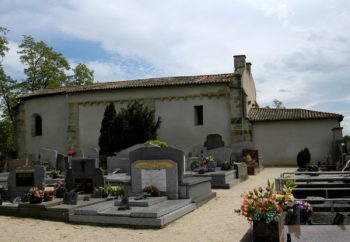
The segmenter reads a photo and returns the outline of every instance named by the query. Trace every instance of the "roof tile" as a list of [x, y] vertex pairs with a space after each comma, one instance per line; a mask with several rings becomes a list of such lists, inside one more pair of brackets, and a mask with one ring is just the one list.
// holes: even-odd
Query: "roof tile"
[[318, 119], [322, 119], [337, 118], [341, 121], [344, 117], [342, 115], [334, 113], [322, 112], [310, 110], [302, 109], [295, 109], [273, 108], [252, 108], [249, 112], [248, 117], [252, 122], [267, 121], [271, 121], [294, 120], [299, 120]]
[[204, 75], [190, 76], [167, 77], [157, 78], [139, 79], [135, 80], [121, 81], [110, 82], [100, 83], [96, 83], [91, 85], [77, 86], [63, 87], [52, 89], [43, 89], [37, 90], [31, 93], [26, 94], [20, 97], [21, 99], [32, 98], [30, 97], [41, 96], [59, 94], [71, 93], [84, 92], [105, 90], [122, 89], [131, 88], [150, 87], [169, 86], [192, 85], [198, 85], [220, 83], [229, 83], [231, 79], [238, 75], [233, 73], [227, 73], [225, 74]]

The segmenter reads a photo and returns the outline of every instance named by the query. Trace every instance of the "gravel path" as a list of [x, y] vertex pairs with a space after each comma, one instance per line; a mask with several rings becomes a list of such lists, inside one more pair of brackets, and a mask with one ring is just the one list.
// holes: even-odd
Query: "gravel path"
[[121, 241], [125, 242], [132, 241], [150, 241], [154, 242], [163, 241], [189, 241], [194, 242], [215, 241], [240, 241], [250, 226], [244, 217], [237, 215], [233, 212], [234, 208], [239, 208], [242, 201], [241, 194], [255, 187], [266, 185], [267, 179], [273, 180], [284, 171], [294, 171], [296, 168], [266, 168], [256, 176], [250, 176], [248, 180], [238, 184], [228, 190], [222, 190], [216, 189], [217, 197], [211, 200], [199, 208], [165, 227], [165, 228], [157, 230], [145, 229], [135, 229], [93, 226], [85, 225], [77, 225], [59, 222], [10, 217], [0, 216], [0, 241], [43, 241], [47, 242], [52, 241]]

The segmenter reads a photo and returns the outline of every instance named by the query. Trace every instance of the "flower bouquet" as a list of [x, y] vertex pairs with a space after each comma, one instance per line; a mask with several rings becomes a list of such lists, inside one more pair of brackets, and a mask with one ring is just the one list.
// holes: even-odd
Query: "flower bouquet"
[[31, 204], [38, 204], [42, 202], [44, 197], [44, 191], [40, 189], [37, 187], [31, 187], [26, 194], [26, 196]]
[[156, 197], [160, 196], [160, 192], [158, 188], [152, 185], [148, 186], [147, 185], [144, 189], [143, 187], [143, 192], [148, 193], [149, 193], [151, 197]]
[[309, 221], [313, 213], [313, 209], [311, 205], [307, 202], [303, 200], [301, 201], [297, 201], [297, 203], [300, 215], [300, 222], [304, 224]]

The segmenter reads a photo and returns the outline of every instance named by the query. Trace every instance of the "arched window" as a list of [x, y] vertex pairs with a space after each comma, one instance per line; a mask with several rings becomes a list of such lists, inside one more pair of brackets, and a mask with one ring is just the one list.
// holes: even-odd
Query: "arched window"
[[40, 115], [36, 114], [34, 114], [32, 120], [33, 120], [32, 131], [32, 135], [35, 136], [42, 136], [42, 119]]

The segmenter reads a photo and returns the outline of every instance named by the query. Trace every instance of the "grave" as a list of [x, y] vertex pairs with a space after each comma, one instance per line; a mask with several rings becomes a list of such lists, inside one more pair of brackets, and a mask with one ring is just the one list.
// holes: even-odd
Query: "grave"
[[11, 200], [16, 197], [19, 196], [23, 196], [31, 187], [35, 186], [39, 188], [40, 189], [44, 189], [45, 183], [45, 168], [42, 166], [25, 166], [27, 167], [23, 167], [17, 168], [9, 173], [7, 185], [8, 185], [8, 190], [9, 196]]
[[46, 164], [48, 164], [49, 167], [55, 169], [56, 167], [57, 156], [58, 152], [56, 150], [44, 148], [40, 148], [39, 151], [39, 155], [38, 155], [40, 162], [41, 165]]
[[242, 155], [245, 162], [246, 162], [247, 166], [248, 175], [254, 175], [260, 172], [263, 168], [262, 161], [259, 157], [258, 150], [252, 149], [243, 149], [242, 151]]
[[[142, 147], [129, 153], [131, 166], [130, 173], [131, 173], [128, 191], [130, 191], [129, 202], [129, 209], [123, 210], [119, 209], [122, 204], [122, 200], [120, 199], [104, 202], [90, 206], [77, 209], [69, 216], [69, 220], [73, 222], [112, 225], [118, 225], [138, 227], [153, 227], [160, 228], [174, 220], [192, 211], [198, 206], [216, 195], [211, 190], [210, 178], [186, 176], [184, 176], [184, 159], [183, 152], [174, 148]], [[143, 188], [149, 185], [155, 185], [161, 192], [160, 197], [146, 197], [141, 193]], [[127, 178], [125, 173], [112, 175], [123, 175]]]
[[131, 179], [132, 193], [135, 194], [142, 192], [142, 189], [147, 186], [152, 185], [156, 186], [161, 192], [167, 195], [169, 199], [179, 199], [178, 189], [178, 185], [182, 180], [184, 171], [183, 152], [172, 148], [166, 148], [150, 147], [148, 148], [140, 148], [130, 153], [131, 171]]
[[218, 163], [218, 166], [221, 166], [224, 161], [226, 161], [230, 162], [234, 160], [234, 156], [232, 151], [233, 150], [227, 147], [218, 147], [220, 148], [215, 148], [207, 151], [206, 154], [209, 155], [213, 156], [215, 161]]
[[145, 147], [154, 147], [154, 145], [146, 144], [137, 144], [121, 151], [115, 156], [113, 156], [107, 157], [107, 169], [108, 173], [113, 173], [116, 169], [120, 169], [120, 173], [126, 173], [130, 175], [131, 174], [130, 167], [129, 153], [140, 148]]
[[89, 158], [81, 158], [79, 159], [72, 159], [71, 168], [67, 170], [65, 179], [66, 185], [68, 191], [75, 189], [78, 191], [81, 191], [85, 193], [93, 193], [95, 187], [102, 186], [105, 184], [103, 172], [98, 166], [97, 159]]
[[56, 169], [60, 171], [61, 173], [66, 171], [69, 167], [68, 160], [68, 158], [62, 154], [57, 154], [57, 156]]

